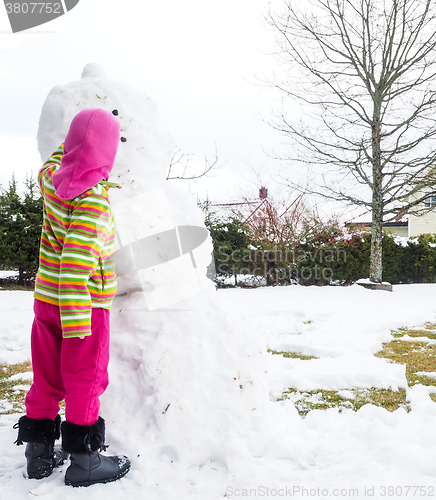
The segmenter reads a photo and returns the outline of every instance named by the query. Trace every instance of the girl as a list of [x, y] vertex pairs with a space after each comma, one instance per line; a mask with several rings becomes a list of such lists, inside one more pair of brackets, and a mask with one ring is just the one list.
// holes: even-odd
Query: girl
[[[39, 264], [35, 287], [34, 318], [31, 337], [32, 361], [34, 376], [33, 383], [26, 397], [26, 415], [19, 419], [17, 445], [27, 441], [26, 450], [28, 477], [41, 478], [50, 475], [59, 460], [70, 454], [71, 463], [66, 472], [65, 483], [74, 486], [85, 486], [113, 481], [125, 475], [130, 470], [130, 461], [125, 457], [107, 457], [99, 454], [99, 450], [105, 450], [105, 422], [99, 415], [100, 399], [108, 384], [109, 336], [110, 307], [116, 291], [116, 280], [113, 256], [115, 236], [114, 218], [111, 210], [107, 191], [109, 174], [113, 166], [120, 138], [120, 125], [114, 115], [102, 109], [85, 109], [78, 113], [72, 121], [65, 141], [40, 170], [38, 178], [44, 201], [44, 215]], [[61, 434], [64, 453], [59, 459], [54, 453], [54, 442]], [[60, 426], [59, 403], [65, 399], [65, 421]]]

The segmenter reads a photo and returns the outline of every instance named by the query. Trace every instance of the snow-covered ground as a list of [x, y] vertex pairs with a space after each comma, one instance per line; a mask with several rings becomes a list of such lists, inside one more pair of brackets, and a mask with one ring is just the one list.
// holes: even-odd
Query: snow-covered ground
[[[418, 385], [408, 389], [404, 368], [373, 356], [391, 336], [391, 330], [403, 326], [410, 327], [436, 321], [436, 285], [395, 285], [393, 293], [367, 290], [362, 287], [285, 287], [250, 289], [223, 289], [187, 300], [180, 311], [145, 312], [143, 317], [161, 334], [150, 341], [176, 353], [169, 363], [161, 363], [162, 377], [168, 371], [182, 378], [193, 389], [184, 396], [185, 414], [190, 415], [191, 425], [176, 408], [163, 408], [161, 421], [152, 418], [147, 406], [159, 405], [159, 397], [153, 397], [153, 379], [149, 377], [146, 391], [140, 374], [143, 369], [140, 340], [132, 346], [133, 336], [122, 335], [117, 315], [121, 311], [113, 308], [114, 332], [112, 341], [111, 386], [101, 400], [108, 423], [109, 451], [126, 453], [133, 459], [132, 471], [123, 479], [111, 484], [79, 489], [67, 488], [63, 482], [64, 466], [47, 479], [41, 481], [25, 479], [24, 447], [13, 446], [17, 432], [11, 428], [20, 415], [0, 415], [0, 498], [15, 500], [39, 497], [47, 500], [79, 498], [117, 500], [121, 498], [156, 499], [285, 498], [428, 497], [436, 496], [436, 405], [429, 397], [430, 388]], [[274, 401], [288, 386], [299, 389], [406, 388], [412, 409], [409, 414], [403, 409], [392, 412], [367, 404], [360, 411], [314, 410], [303, 419], [290, 401]], [[29, 334], [32, 317], [32, 293], [1, 291], [0, 296], [0, 363], [17, 363], [30, 358]], [[212, 404], [203, 393], [198, 378], [218, 377], [221, 365], [236, 366], [239, 360], [242, 370], [230, 381], [210, 380], [217, 392], [210, 397], [217, 402], [217, 413], [210, 411]], [[257, 404], [251, 413], [260, 415], [248, 423], [242, 421], [233, 390]], [[280, 351], [291, 350], [318, 357], [312, 360], [287, 359], [267, 353], [267, 348]], [[208, 353], [206, 370], [203, 360], [193, 357], [194, 343], [201, 339], [215, 351]], [[117, 388], [124, 373], [136, 373], [137, 378], [123, 384], [124, 396]], [[200, 314], [207, 329], [193, 334], [191, 326]], [[125, 428], [139, 429], [149, 418], [148, 429], [134, 439]], [[263, 370], [265, 379], [247, 377], [252, 362], [253, 374]], [[222, 332], [229, 322], [232, 326], [233, 342]], [[150, 347], [148, 355], [152, 367], [154, 357], [163, 356]], [[202, 443], [192, 444], [192, 434], [197, 434]], [[197, 458], [208, 452], [210, 458], [200, 463]], [[163, 441], [170, 435], [174, 436], [174, 446]], [[160, 344], [166, 335], [172, 340], [168, 345]], [[160, 379], [155, 375], [156, 385], [169, 378]], [[213, 302], [214, 310], [204, 309]]]
[[18, 272], [16, 271], [2, 271], [4, 270], [0, 271], [0, 279], [4, 279], [13, 277], [18, 276]]

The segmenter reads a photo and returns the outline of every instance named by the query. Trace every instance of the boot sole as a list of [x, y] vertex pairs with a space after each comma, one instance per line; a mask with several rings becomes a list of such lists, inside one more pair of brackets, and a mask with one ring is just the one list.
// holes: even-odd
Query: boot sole
[[65, 478], [65, 483], [67, 486], [78, 487], [85, 487], [90, 486], [94, 484], [104, 484], [116, 481], [116, 480], [120, 479], [126, 475], [130, 470], [130, 465], [129, 467], [122, 471], [117, 475], [113, 477], [105, 479], [96, 480], [90, 481], [92, 480], [81, 482], [73, 482]]
[[31, 474], [27, 473], [27, 477], [30, 479], [36, 479], [38, 480], [43, 479], [50, 476], [52, 474], [53, 470], [53, 469], [49, 470], [48, 470], [43, 473], [35, 474]]

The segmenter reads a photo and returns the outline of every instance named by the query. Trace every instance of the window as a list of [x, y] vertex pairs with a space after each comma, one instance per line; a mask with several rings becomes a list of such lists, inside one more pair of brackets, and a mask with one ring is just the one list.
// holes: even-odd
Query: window
[[436, 194], [429, 194], [428, 197], [425, 198], [424, 203], [425, 207], [428, 208], [436, 208]]

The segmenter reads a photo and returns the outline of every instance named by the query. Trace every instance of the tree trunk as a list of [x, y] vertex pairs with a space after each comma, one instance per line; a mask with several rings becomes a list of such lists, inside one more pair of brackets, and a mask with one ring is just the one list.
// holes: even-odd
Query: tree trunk
[[18, 283], [20, 286], [24, 286], [24, 269], [20, 267], [19, 268]]
[[383, 179], [381, 163], [381, 103], [376, 103], [374, 107], [373, 123], [372, 128], [372, 151], [373, 173], [372, 206], [372, 226], [370, 267], [370, 281], [377, 283], [382, 283], [382, 250], [383, 228]]
[[382, 283], [382, 250], [383, 228], [382, 212], [373, 210], [372, 223], [371, 245], [370, 270], [370, 281], [377, 283]]

